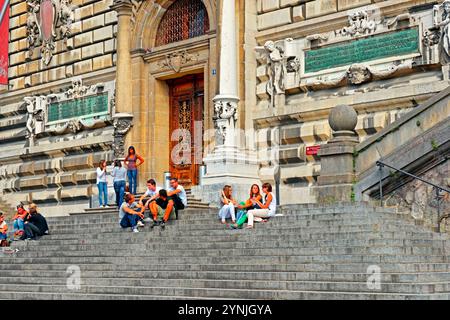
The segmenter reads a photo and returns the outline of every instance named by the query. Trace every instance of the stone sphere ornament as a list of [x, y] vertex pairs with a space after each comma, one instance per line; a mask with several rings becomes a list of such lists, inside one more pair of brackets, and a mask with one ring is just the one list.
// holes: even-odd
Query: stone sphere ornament
[[357, 122], [357, 114], [353, 107], [346, 105], [339, 105], [331, 109], [329, 116], [329, 124], [331, 128], [335, 131], [352, 131], [356, 128]]

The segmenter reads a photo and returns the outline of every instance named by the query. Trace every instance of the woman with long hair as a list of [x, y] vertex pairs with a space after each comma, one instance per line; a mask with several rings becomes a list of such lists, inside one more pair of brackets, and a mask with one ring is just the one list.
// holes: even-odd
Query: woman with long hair
[[[127, 168], [128, 184], [129, 182], [130, 192], [132, 194], [136, 194], [137, 190], [137, 180], [138, 172], [137, 168], [144, 163], [144, 159], [136, 153], [135, 147], [131, 145], [128, 149], [128, 154], [124, 161], [124, 163]], [[138, 162], [139, 159], [139, 164]]]
[[[108, 202], [107, 186], [107, 182], [106, 178], [107, 174], [106, 169], [107, 163], [106, 165], [106, 160], [101, 160], [98, 166], [96, 171], [97, 175], [97, 184], [99, 195], [99, 206], [102, 207], [106, 207]], [[102, 198], [103, 195], [103, 200]]]
[[220, 198], [222, 206], [222, 207], [219, 212], [219, 217], [221, 220], [221, 224], [226, 224], [226, 220], [227, 218], [231, 218], [232, 219], [232, 223], [235, 224], [236, 222], [235, 210], [235, 206], [237, 206], [237, 201], [233, 198], [232, 193], [232, 187], [228, 185], [226, 185], [221, 192]]
[[241, 209], [258, 209], [259, 207], [256, 203], [256, 201], [261, 201], [262, 199], [259, 186], [257, 184], [253, 184], [251, 187], [250, 191], [250, 195], [249, 199], [245, 202], [245, 205], [239, 205], [238, 208]]
[[269, 218], [275, 216], [276, 210], [276, 198], [272, 191], [272, 186], [268, 183], [264, 183], [262, 187], [264, 195], [263, 203], [258, 200], [253, 201], [261, 208], [257, 209], [252, 209], [247, 212], [248, 218], [248, 226], [245, 228], [252, 229], [253, 227], [255, 217], [260, 218], [264, 222], [263, 218]]
[[120, 160], [115, 160], [114, 163], [114, 168], [112, 173], [114, 188], [116, 196], [116, 203], [118, 207], [119, 208], [120, 208], [124, 200], [126, 181], [127, 170], [123, 167], [122, 168], [122, 164]]

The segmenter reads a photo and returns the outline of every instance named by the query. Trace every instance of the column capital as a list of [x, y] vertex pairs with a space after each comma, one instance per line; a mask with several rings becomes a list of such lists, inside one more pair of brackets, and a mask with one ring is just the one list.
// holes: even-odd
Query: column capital
[[129, 0], [114, 0], [112, 5], [109, 7], [114, 10], [119, 14], [117, 15], [130, 15], [131, 17], [133, 5], [131, 1]]

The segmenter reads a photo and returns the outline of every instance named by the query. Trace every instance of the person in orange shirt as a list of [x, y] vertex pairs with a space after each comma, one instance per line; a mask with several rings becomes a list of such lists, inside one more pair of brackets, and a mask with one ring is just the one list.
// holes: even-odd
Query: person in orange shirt
[[[124, 161], [124, 163], [127, 168], [127, 172], [128, 180], [130, 191], [131, 194], [136, 195], [137, 189], [137, 180], [138, 172], [137, 168], [144, 163], [144, 160], [140, 155], [136, 154], [136, 151], [133, 145], [128, 148], [128, 154]], [[139, 164], [138, 162], [139, 159]]]
[[24, 209], [23, 204], [19, 204], [17, 207], [17, 211], [14, 217], [13, 216], [14, 224], [14, 231], [15, 231], [14, 235], [22, 235], [24, 231], [24, 221], [25, 221], [28, 214], [28, 212]]
[[8, 227], [5, 221], [4, 220], [3, 212], [0, 212], [0, 242], [4, 241], [2, 240], [7, 240], [7, 235]]

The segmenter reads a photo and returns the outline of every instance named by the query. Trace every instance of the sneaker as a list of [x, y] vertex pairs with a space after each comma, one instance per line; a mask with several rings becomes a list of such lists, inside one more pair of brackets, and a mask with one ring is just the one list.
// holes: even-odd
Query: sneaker
[[134, 233], [139, 233], [139, 230], [136, 228], [138, 227], [132, 229], [133, 234]]
[[138, 221], [137, 224], [138, 227], [144, 227], [145, 225], [141, 222], [143, 221]]
[[159, 224], [159, 222], [155, 220], [153, 220], [153, 222], [151, 226], [152, 229], [156, 226], [160, 225]]
[[160, 227], [163, 229], [165, 229], [165, 222], [163, 221], [160, 222]]

